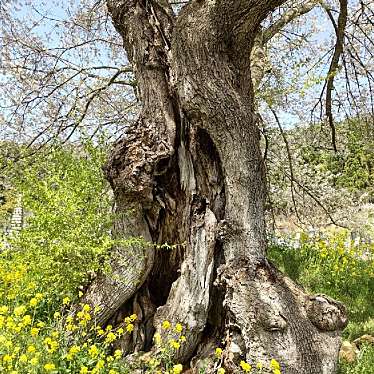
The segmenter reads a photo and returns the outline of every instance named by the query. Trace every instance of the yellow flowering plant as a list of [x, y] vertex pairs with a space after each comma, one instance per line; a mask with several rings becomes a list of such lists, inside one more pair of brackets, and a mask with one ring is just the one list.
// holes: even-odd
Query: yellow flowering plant
[[[106, 329], [103, 335], [97, 334], [98, 328], [95, 322], [95, 316], [89, 305], [82, 305], [80, 310], [74, 316], [65, 314], [60, 312], [54, 313], [54, 317], [45, 322], [37, 319], [37, 306], [29, 305], [1, 305], [0, 310], [0, 367], [0, 372], [7, 374], [16, 372], [20, 374], [59, 373], [108, 373], [112, 374], [119, 373], [131, 373], [129, 367], [122, 359], [122, 352], [118, 349], [113, 352], [113, 344], [124, 332], [124, 328]], [[135, 323], [136, 316], [132, 314], [130, 322]], [[39, 295], [32, 298], [40, 299]], [[92, 320], [92, 325], [86, 322]], [[75, 334], [70, 334], [73, 329]]]
[[[344, 229], [332, 229], [321, 232], [318, 237], [312, 237], [305, 233], [301, 233], [300, 238], [296, 239], [292, 237], [284, 238], [285, 244], [270, 244], [268, 254], [278, 267], [294, 280], [303, 285], [312, 293], [321, 293], [326, 294], [344, 303], [349, 311], [350, 320], [364, 321], [373, 315], [374, 305], [374, 300], [371, 296], [374, 279], [374, 243], [354, 243], [350, 238], [350, 232]], [[295, 242], [298, 248], [294, 248]]]
[[155, 350], [151, 357], [144, 361], [144, 368], [147, 373], [160, 373], [178, 374], [182, 372], [183, 366], [179, 363], [175, 363], [174, 358], [177, 352], [182, 346], [186, 339], [185, 335], [183, 335], [185, 329], [182, 324], [178, 323], [174, 325], [169, 321], [165, 320], [161, 324], [159, 331], [154, 334], [153, 341], [155, 346]]
[[[0, 240], [0, 305], [6, 303], [2, 300], [13, 301], [13, 305], [27, 305], [31, 308], [38, 306], [39, 319], [49, 315], [50, 310], [57, 309], [61, 303], [61, 297], [65, 298], [65, 305], [69, 304], [70, 299], [75, 299], [78, 287], [88, 281], [88, 274], [108, 266], [106, 261], [108, 249], [114, 244], [109, 232], [113, 217], [111, 213], [111, 198], [108, 193], [109, 185], [104, 179], [101, 167], [105, 159], [106, 151], [105, 147], [95, 146], [88, 141], [79, 152], [73, 151], [56, 146], [47, 147], [45, 151], [35, 156], [34, 162], [20, 162], [14, 165], [14, 171], [11, 176], [9, 182], [16, 194], [22, 195], [22, 206], [25, 212], [24, 227], [17, 235], [6, 237], [7, 246], [3, 248]], [[32, 297], [38, 293], [43, 294], [43, 298]]]

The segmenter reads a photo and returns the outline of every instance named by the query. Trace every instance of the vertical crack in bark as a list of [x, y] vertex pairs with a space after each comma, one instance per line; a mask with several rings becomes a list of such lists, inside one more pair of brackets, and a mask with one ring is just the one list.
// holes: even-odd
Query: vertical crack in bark
[[[184, 334], [187, 339], [178, 352], [176, 359], [185, 362], [192, 356], [201, 338], [207, 323], [213, 279], [215, 272], [215, 266], [217, 223], [224, 215], [224, 191], [222, 170], [218, 155], [213, 143], [206, 132], [200, 129], [195, 129], [190, 131], [188, 138], [181, 137], [181, 144], [184, 140], [184, 148], [189, 160], [191, 171], [190, 176], [197, 180], [193, 189], [187, 191], [187, 210], [189, 219], [185, 233], [187, 242], [183, 261], [180, 268], [180, 276], [172, 285], [167, 301], [162, 307], [158, 308], [155, 318], [155, 326], [159, 327], [164, 319], [184, 324], [187, 328]], [[185, 181], [187, 186], [192, 185], [181, 173], [181, 186]], [[183, 167], [179, 172], [183, 173]]]
[[[237, 76], [238, 62], [231, 60], [232, 52], [227, 38], [221, 37], [221, 26], [216, 18], [218, 10], [208, 2], [196, 2], [185, 8], [185, 13], [181, 14], [176, 24], [172, 42], [173, 57], [172, 64], [176, 79], [176, 85], [183, 109], [191, 122], [191, 126], [200, 126], [206, 130], [217, 148], [224, 169], [226, 198], [226, 219], [230, 228], [230, 238], [224, 245], [227, 260], [243, 257], [262, 257], [265, 252], [265, 233], [263, 200], [265, 195], [264, 180], [264, 168], [259, 145], [259, 131], [256, 125], [256, 117], [252, 113], [253, 99], [250, 89], [251, 85], [250, 74], [244, 80]], [[239, 19], [239, 7], [230, 12], [226, 7], [228, 20]], [[249, 60], [250, 49], [253, 43], [250, 39], [242, 48], [247, 51]], [[242, 67], [245, 71], [247, 62]]]

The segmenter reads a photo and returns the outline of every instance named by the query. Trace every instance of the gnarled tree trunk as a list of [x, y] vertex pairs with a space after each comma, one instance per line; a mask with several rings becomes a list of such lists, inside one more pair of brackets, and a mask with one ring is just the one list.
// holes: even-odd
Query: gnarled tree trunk
[[259, 133], [253, 107], [254, 100], [250, 69], [251, 50], [261, 21], [283, 1], [219, 0], [196, 0], [187, 5], [176, 18], [167, 0], [108, 0], [108, 7], [116, 28], [123, 38], [128, 57], [133, 64], [143, 108], [136, 123], [115, 146], [106, 169], [115, 194], [117, 217], [115, 232], [118, 237], [141, 237], [148, 243], [171, 243], [176, 246], [171, 250], [154, 249], [152, 245], [136, 245], [115, 249], [113, 255], [113, 274], [98, 277], [87, 290], [86, 301], [103, 306], [99, 319], [104, 323], [120, 309], [137, 312], [141, 320], [132, 338], [122, 347], [128, 352], [151, 349], [153, 333], [163, 319], [187, 325], [186, 341], [179, 353], [179, 359], [195, 368], [208, 361], [208, 373], [214, 371], [208, 360], [214, 346], [224, 346], [224, 367], [230, 372], [237, 372], [240, 359], [264, 363], [275, 357], [281, 363], [283, 373], [335, 373], [337, 355], [340, 343], [339, 332], [346, 322], [345, 312], [341, 305], [326, 297], [310, 297], [299, 287], [273, 267], [266, 259], [266, 245], [264, 212], [265, 180]]

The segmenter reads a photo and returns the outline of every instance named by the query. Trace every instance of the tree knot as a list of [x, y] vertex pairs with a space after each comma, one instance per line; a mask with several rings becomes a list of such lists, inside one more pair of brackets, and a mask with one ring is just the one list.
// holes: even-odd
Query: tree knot
[[343, 304], [330, 298], [325, 295], [320, 295], [311, 296], [309, 297], [306, 308], [308, 318], [315, 326], [321, 330], [326, 331], [330, 331], [341, 330], [347, 325], [348, 321], [346, 310]]

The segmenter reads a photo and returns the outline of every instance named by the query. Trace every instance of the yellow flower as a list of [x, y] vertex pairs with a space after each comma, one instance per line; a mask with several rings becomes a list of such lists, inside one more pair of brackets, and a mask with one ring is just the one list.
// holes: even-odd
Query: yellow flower
[[175, 331], [179, 333], [181, 333], [183, 330], [183, 326], [179, 323], [177, 323], [175, 327]]
[[48, 352], [52, 353], [56, 351], [59, 346], [59, 343], [57, 341], [53, 340], [49, 337], [48, 337], [44, 339], [44, 342], [47, 346]]
[[36, 293], [35, 296], [36, 299], [40, 301], [41, 300], [43, 299], [43, 294], [41, 293]]
[[122, 351], [118, 349], [114, 351], [114, 357], [117, 359], [121, 358], [122, 354]]
[[108, 371], [110, 372], [107, 374], [118, 374], [118, 372], [116, 370], [112, 369]]
[[7, 340], [4, 345], [5, 345], [5, 347], [9, 349], [13, 346], [13, 342], [11, 340]]
[[47, 371], [50, 371], [55, 370], [56, 367], [55, 366], [53, 363], [47, 363], [44, 365], [44, 369]]
[[10, 362], [12, 361], [12, 357], [8, 354], [6, 354], [3, 356], [3, 360], [6, 364], [6, 362]]
[[105, 361], [101, 359], [101, 360], [98, 361], [96, 365], [96, 368], [101, 369], [105, 366]]
[[126, 326], [126, 331], [130, 333], [134, 330], [134, 325], [131, 323]]
[[280, 366], [279, 362], [275, 359], [271, 359], [270, 366], [271, 369], [276, 370], [280, 370]]
[[91, 308], [88, 304], [84, 304], [83, 309], [81, 309], [85, 312], [89, 312], [91, 309]]
[[178, 350], [180, 347], [180, 343], [176, 341], [173, 339], [172, 338], [169, 342], [170, 346], [174, 349]]
[[116, 340], [116, 335], [114, 333], [110, 332], [109, 332], [105, 340], [105, 342], [109, 344], [110, 343], [111, 343]]
[[45, 323], [41, 321], [37, 323], [37, 327], [41, 328], [45, 327]]
[[17, 326], [13, 326], [14, 331], [18, 333], [21, 331], [24, 326], [22, 322], [20, 324], [19, 322]]
[[34, 366], [38, 365], [38, 358], [34, 357], [32, 359], [31, 357], [30, 363], [33, 367]]
[[120, 336], [121, 335], [124, 333], [124, 329], [122, 327], [118, 329], [117, 332]]
[[82, 326], [86, 326], [87, 325], [87, 321], [90, 320], [85, 318], [81, 320], [81, 322], [80, 320], [78, 324]]
[[185, 342], [186, 341], [186, 337], [183, 335], [181, 335], [179, 339], [181, 342]]
[[63, 305], [68, 305], [70, 302], [71, 301], [69, 297], [64, 297], [63, 300]]
[[74, 354], [78, 353], [81, 350], [79, 346], [75, 345], [74, 345], [69, 349], [69, 353]]
[[79, 346], [75, 345], [73, 345], [69, 350], [69, 352], [66, 357], [67, 359], [67, 360], [71, 361], [71, 360], [75, 357], [73, 356], [81, 350]]
[[33, 337], [37, 336], [38, 335], [40, 330], [37, 328], [33, 327], [30, 332]]
[[14, 315], [18, 317], [23, 315], [26, 311], [26, 307], [24, 306], [17, 306], [19, 307], [15, 307], [13, 313], [14, 311]]
[[36, 307], [38, 303], [38, 299], [34, 298], [32, 298], [29, 303], [30, 306], [32, 307]]
[[113, 326], [109, 324], [109, 325], [106, 326], [106, 330], [107, 332], [112, 330]]
[[25, 326], [31, 325], [32, 321], [32, 317], [31, 316], [27, 314], [27, 315], [24, 316], [22, 320], [22, 322], [24, 325]]
[[8, 307], [4, 305], [5, 306], [0, 306], [0, 314], [7, 314], [8, 310]]
[[278, 369], [273, 369], [273, 374], [281, 374], [281, 371]]
[[136, 314], [132, 314], [131, 316], [130, 314], [130, 319], [132, 322], [136, 320], [137, 319], [137, 315]]
[[55, 318], [53, 319], [57, 319], [61, 316], [60, 312], [56, 311], [53, 316]]
[[251, 365], [246, 362], [242, 360], [240, 363], [240, 366], [244, 372], [250, 372], [252, 368]]
[[33, 353], [37, 350], [36, 349], [34, 345], [30, 345], [29, 347], [28, 345], [27, 352], [29, 353]]
[[88, 372], [88, 368], [86, 366], [82, 366], [80, 369], [80, 370], [79, 374], [87, 374]]
[[98, 356], [99, 352], [98, 348], [94, 345], [92, 345], [89, 350], [89, 355], [94, 358]]
[[52, 337], [54, 338], [58, 338], [59, 334], [58, 331], [53, 331], [51, 334]]
[[220, 367], [217, 371], [217, 374], [225, 374], [225, 369], [221, 367], [221, 369]]
[[170, 322], [166, 320], [164, 322], [163, 320], [162, 327], [162, 328], [166, 330], [170, 328], [171, 326]]
[[26, 354], [22, 354], [21, 356], [20, 354], [19, 361], [19, 362], [24, 363], [26, 363], [28, 359], [27, 355]]
[[174, 365], [172, 370], [172, 374], [180, 374], [182, 372], [183, 368], [184, 367], [180, 364], [176, 364], [178, 365]]
[[216, 348], [215, 350], [215, 354], [217, 358], [220, 358], [222, 356], [222, 352], [223, 352], [221, 348]]
[[77, 326], [73, 324], [67, 324], [66, 326], [66, 330], [69, 331], [74, 331], [78, 329], [78, 326]]
[[97, 335], [101, 336], [105, 334], [105, 331], [103, 329], [99, 328], [97, 332]]

